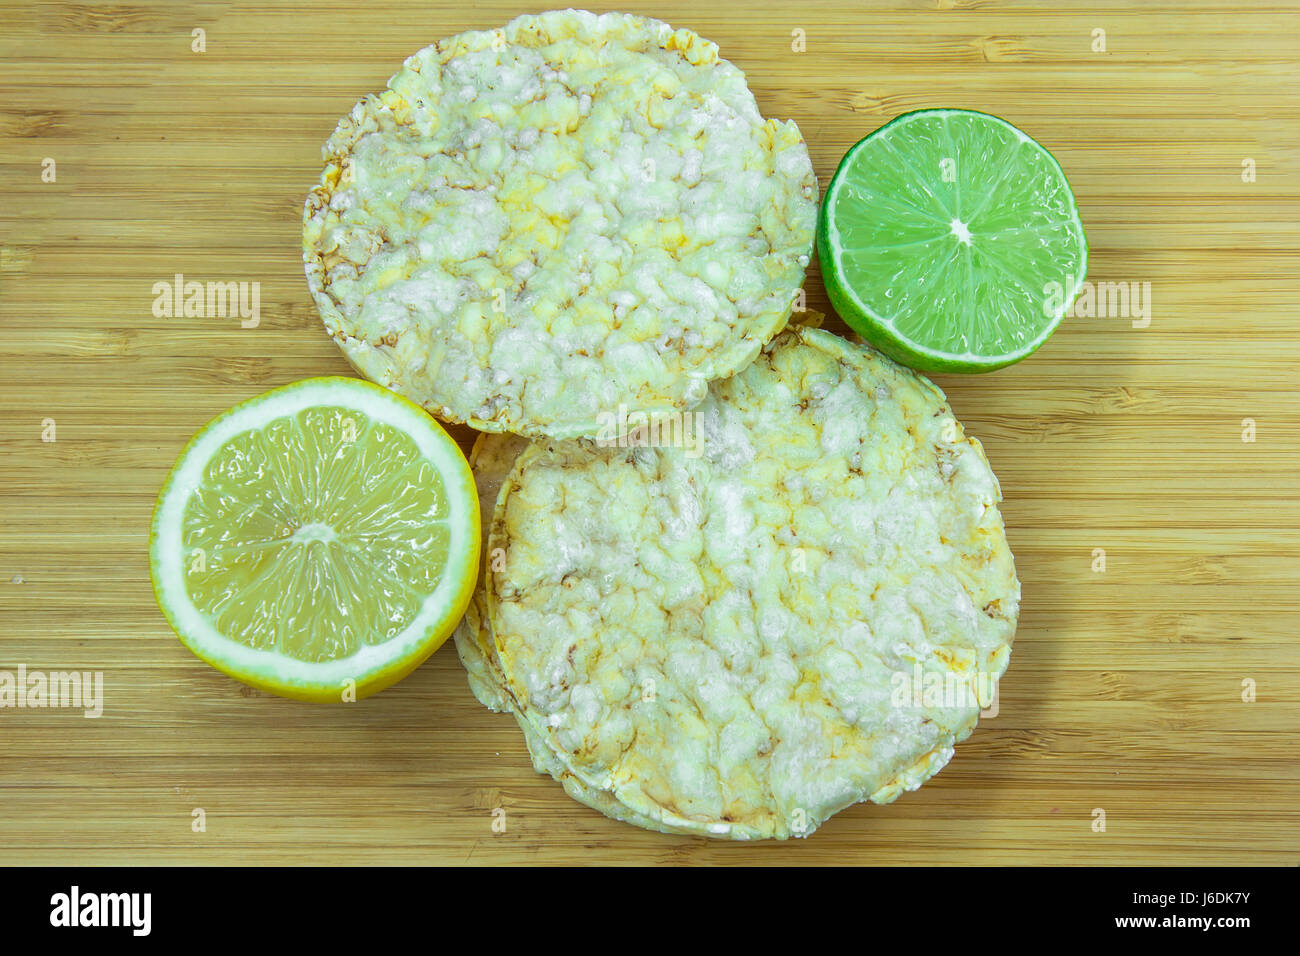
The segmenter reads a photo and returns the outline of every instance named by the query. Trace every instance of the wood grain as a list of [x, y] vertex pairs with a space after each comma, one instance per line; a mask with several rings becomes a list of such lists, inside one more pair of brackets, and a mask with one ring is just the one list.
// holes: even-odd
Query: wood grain
[[[1300, 863], [1300, 657], [1297, 653], [1300, 403], [1297, 397], [1300, 207], [1300, 47], [1296, 3], [1084, 3], [641, 2], [636, 10], [703, 33], [746, 71], [764, 113], [798, 120], [824, 184], [847, 146], [900, 111], [956, 105], [1004, 115], [1052, 149], [1073, 181], [1092, 247], [1091, 281], [1151, 282], [1152, 321], [1139, 330], [1126, 318], [1071, 318], [1029, 362], [985, 377], [939, 379], [969, 430], [983, 440], [1006, 494], [1004, 512], [1024, 591], [1022, 623], [999, 706], [935, 780], [891, 806], [846, 810], [807, 841], [749, 847], [644, 833], [585, 810], [532, 770], [514, 723], [476, 705], [451, 646], [394, 689], [358, 705], [322, 709], [264, 696], [225, 678], [184, 652], [153, 605], [146, 554], [153, 495], [183, 443], [213, 415], [256, 392], [306, 376], [349, 372], [307, 296], [299, 255], [300, 203], [318, 173], [319, 147], [339, 117], [421, 45], [464, 29], [494, 27], [527, 8], [510, 3], [362, 3], [32, 3], [0, 2], [0, 495], [0, 669], [104, 671], [105, 713], [95, 721], [74, 710], [0, 710], [0, 859], [7, 863], [1273, 863]], [[152, 317], [152, 284], [180, 272], [193, 279], [260, 282], [262, 322]], [[827, 308], [814, 264], [809, 303]], [[492, 832], [495, 808], [507, 809], [507, 832]], [[206, 30], [206, 52], [191, 52], [193, 29]], [[57, 181], [42, 182], [44, 159], [56, 161]], [[1242, 680], [1255, 681], [1257, 700], [1242, 702]], [[44, 419], [55, 420], [56, 442], [41, 441]], [[194, 809], [206, 811], [206, 832], [192, 832]], [[1093, 831], [1094, 809], [1106, 810], [1106, 832]], [[805, 31], [806, 52], [792, 51], [793, 30]]]

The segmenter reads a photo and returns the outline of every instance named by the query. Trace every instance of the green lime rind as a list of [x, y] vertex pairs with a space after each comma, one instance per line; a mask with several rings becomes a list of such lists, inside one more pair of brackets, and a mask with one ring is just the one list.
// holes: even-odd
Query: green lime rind
[[[858, 142], [845, 155], [827, 188], [815, 240], [828, 297], [839, 315], [872, 346], [896, 360], [924, 372], [984, 373], [1013, 364], [1035, 352], [1056, 331], [1087, 274], [1088, 244], [1070, 184], [1058, 161], [1045, 148], [1002, 118], [974, 111], [933, 109], [902, 114]], [[886, 316], [885, 304], [896, 291], [911, 311]], [[947, 153], [956, 159], [951, 183], [939, 173]], [[968, 215], [969, 243], [963, 243], [957, 234], [958, 221]], [[970, 154], [1001, 163], [966, 162]], [[953, 348], [953, 337], [964, 336], [964, 348]]]

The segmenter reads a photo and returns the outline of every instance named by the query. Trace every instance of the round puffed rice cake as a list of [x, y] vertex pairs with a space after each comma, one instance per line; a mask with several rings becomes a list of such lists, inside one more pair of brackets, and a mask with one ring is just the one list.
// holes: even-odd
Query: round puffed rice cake
[[[647, 829], [670, 833], [694, 833], [703, 828], [692, 826], [672, 827], [633, 811], [619, 802], [614, 794], [587, 785], [561, 762], [545, 741], [519, 713], [510, 696], [496, 661], [486, 606], [486, 595], [481, 585], [475, 592], [465, 615], [453, 635], [458, 655], [467, 672], [470, 687], [477, 699], [491, 711], [514, 713], [537, 773], [552, 775], [572, 798], [614, 819]], [[515, 459], [528, 445], [527, 440], [515, 435], [484, 433], [476, 440], [470, 459], [476, 480], [482, 513], [491, 516], [501, 486], [508, 475]], [[485, 521], [482, 527], [485, 571], [492, 563], [485, 553], [489, 526]]]
[[648, 428], [638, 419], [603, 441], [539, 442], [492, 451], [483, 496], [497, 499], [486, 554], [485, 588], [457, 638], [477, 694], [491, 707], [515, 712], [539, 770], [556, 776], [572, 796], [612, 816], [647, 828], [742, 839], [804, 837], [837, 810], [861, 801], [888, 802], [937, 773], [975, 726], [1009, 660], [1021, 593], [997, 505], [1001, 492], [977, 439], [966, 438], [935, 385], [872, 351], [817, 329], [797, 328], [781, 334], [746, 371], [714, 385], [698, 409]]
[[383, 92], [360, 101], [324, 146], [324, 170], [305, 204], [303, 244], [307, 280], [326, 327], [356, 370], [443, 418], [487, 431], [562, 438], [593, 435], [605, 414], [677, 411], [695, 406], [711, 382], [744, 368], [787, 322], [812, 251], [818, 188], [805, 143], [794, 123], [763, 119], [741, 71], [719, 55], [715, 44], [654, 19], [568, 10], [519, 17], [498, 30], [466, 33], [429, 46], [408, 59]]

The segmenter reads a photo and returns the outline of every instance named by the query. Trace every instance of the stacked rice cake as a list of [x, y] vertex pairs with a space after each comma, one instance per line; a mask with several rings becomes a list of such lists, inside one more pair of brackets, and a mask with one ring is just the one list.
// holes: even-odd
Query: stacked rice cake
[[[966, 439], [932, 384], [870, 351], [812, 328], [786, 328], [814, 240], [817, 188], [806, 147], [794, 123], [763, 119], [741, 73], [698, 35], [634, 16], [563, 11], [518, 18], [499, 30], [462, 34], [415, 53], [380, 94], [361, 100], [324, 146], [325, 168], [304, 209], [304, 257], [309, 285], [328, 330], [360, 373], [415, 400], [437, 415], [484, 431], [472, 455], [485, 519], [484, 577], [455, 639], [475, 693], [488, 708], [514, 713], [537, 769], [604, 814], [649, 829], [744, 839], [806, 835], [836, 810], [865, 799], [887, 802], [936, 773], [975, 724], [984, 693], [1006, 667], [1020, 596], [997, 505], [1001, 494], [977, 441]], [[965, 693], [929, 695], [934, 680]]]
[[564, 438], [595, 434], [604, 411], [669, 412], [690, 409], [704, 397], [709, 382], [743, 369], [787, 322], [812, 250], [818, 189], [805, 143], [794, 123], [763, 119], [741, 72], [701, 37], [650, 18], [569, 10], [520, 17], [498, 30], [466, 33], [427, 47], [409, 58], [382, 93], [361, 100], [325, 144], [322, 177], [305, 202], [303, 246], [307, 280], [328, 331], [359, 372], [444, 418], [486, 431]]
[[538, 768], [560, 780], [571, 795], [606, 814], [651, 829], [745, 839], [803, 837], [836, 811], [865, 799], [885, 804], [934, 775], [971, 730], [1007, 664], [1018, 612], [1019, 586], [997, 506], [1001, 491], [976, 439], [966, 439], [936, 386], [876, 353], [819, 330], [794, 327], [778, 337], [747, 370], [713, 385], [696, 413], [703, 446], [601, 447], [593, 441], [524, 442], [485, 435], [474, 455], [488, 531], [485, 579], [455, 639], [477, 695], [489, 708], [514, 712]]

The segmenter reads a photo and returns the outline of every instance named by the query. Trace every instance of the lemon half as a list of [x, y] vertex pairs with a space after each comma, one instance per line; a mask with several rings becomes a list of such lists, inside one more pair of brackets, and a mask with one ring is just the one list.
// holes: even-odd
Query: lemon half
[[463, 453], [440, 425], [418, 406], [376, 385], [354, 378], [330, 377], [301, 381], [248, 400], [211, 421], [185, 448], [160, 491], [151, 532], [151, 574], [159, 606], [184, 645], [199, 658], [244, 683], [287, 697], [321, 702], [359, 699], [386, 688], [411, 672], [446, 640], [465, 611], [477, 579], [481, 523], [473, 478]]

